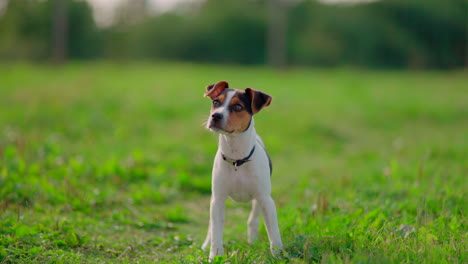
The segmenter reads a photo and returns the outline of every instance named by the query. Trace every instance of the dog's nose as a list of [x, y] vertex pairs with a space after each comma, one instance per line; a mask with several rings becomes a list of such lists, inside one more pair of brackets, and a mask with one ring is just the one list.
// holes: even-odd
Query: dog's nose
[[218, 121], [223, 119], [223, 115], [220, 113], [214, 113], [212, 116], [212, 120], [214, 121]]

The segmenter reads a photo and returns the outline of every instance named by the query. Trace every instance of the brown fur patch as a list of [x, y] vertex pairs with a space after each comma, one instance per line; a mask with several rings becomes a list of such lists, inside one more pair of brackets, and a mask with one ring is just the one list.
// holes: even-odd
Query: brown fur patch
[[204, 95], [205, 97], [209, 97], [212, 99], [213, 99], [219, 96], [224, 90], [225, 89], [229, 87], [228, 83], [225, 81], [221, 81], [217, 83], [216, 84], [207, 86], [206, 89], [207, 90], [205, 94]]
[[251, 100], [252, 104], [252, 110], [253, 114], [255, 114], [259, 112], [262, 108], [270, 105], [272, 98], [270, 95], [264, 93], [250, 88], [246, 88], [245, 92], [248, 94]]
[[[252, 115], [248, 111], [248, 107], [245, 103], [241, 98], [243, 91], [236, 91], [236, 94], [234, 95], [229, 103], [229, 115], [226, 126], [225, 131], [232, 131], [235, 133], [239, 133], [245, 131], [249, 126], [251, 121]], [[235, 111], [235, 106], [238, 104], [242, 106], [242, 111]]]
[[[212, 101], [217, 100], [220, 102], [220, 105], [224, 104], [224, 102], [226, 99], [227, 93], [224, 92], [222, 93], [217, 97], [213, 99], [214, 100]], [[218, 107], [215, 107], [212, 103], [211, 108], [211, 112], [213, 112]]]

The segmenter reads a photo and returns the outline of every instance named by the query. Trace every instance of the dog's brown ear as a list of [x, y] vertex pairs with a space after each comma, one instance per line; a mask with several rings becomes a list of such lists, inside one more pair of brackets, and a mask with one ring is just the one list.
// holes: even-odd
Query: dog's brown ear
[[251, 106], [253, 115], [257, 113], [263, 108], [270, 105], [272, 98], [270, 95], [264, 93], [250, 88], [246, 88], [245, 91], [250, 98], [252, 103]]
[[225, 88], [229, 88], [229, 86], [227, 82], [225, 81], [219, 81], [218, 83], [206, 86], [206, 91], [204, 95], [205, 97], [209, 97], [212, 99], [216, 98]]

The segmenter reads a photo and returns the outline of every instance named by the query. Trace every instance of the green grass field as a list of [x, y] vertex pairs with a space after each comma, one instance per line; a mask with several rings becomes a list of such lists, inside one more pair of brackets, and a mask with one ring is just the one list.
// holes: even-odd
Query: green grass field
[[224, 242], [228, 255], [215, 261], [222, 263], [468, 263], [468, 156], [468, 76], [465, 72], [378, 72], [350, 69], [329, 70], [305, 69], [276, 72], [265, 68], [182, 64], [72, 64], [62, 67], [22, 64], [0, 65], [0, 263], [206, 263], [208, 253], [200, 250], [207, 228], [212, 161], [217, 147], [217, 136], [202, 127], [209, 111], [210, 100], [202, 97], [205, 85], [227, 79], [234, 88], [252, 87], [273, 95], [273, 103], [256, 117], [256, 127], [266, 144], [273, 161], [273, 196], [277, 204], [280, 228], [286, 248], [283, 258], [274, 258], [269, 253], [265, 227], [261, 225], [260, 240], [252, 246], [247, 243], [247, 221], [250, 205], [228, 201]]

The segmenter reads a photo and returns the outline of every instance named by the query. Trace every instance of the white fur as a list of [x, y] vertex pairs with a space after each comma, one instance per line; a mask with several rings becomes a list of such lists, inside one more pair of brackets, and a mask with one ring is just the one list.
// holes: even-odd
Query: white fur
[[[234, 91], [230, 91], [226, 94], [226, 98], [222, 105], [220, 106], [214, 111], [211, 114], [219, 113], [223, 115], [223, 117], [227, 117], [222, 119], [222, 125], [220, 126], [224, 127], [226, 126], [229, 113], [229, 104], [233, 97], [235, 93]], [[210, 119], [208, 122], [208, 125], [211, 121], [211, 116]], [[223, 131], [218, 131], [221, 132]]]
[[[211, 245], [209, 258], [212, 259], [217, 255], [223, 255], [223, 231], [225, 212], [225, 200], [229, 197], [236, 201], [243, 202], [252, 201], [252, 210], [248, 220], [248, 239], [249, 243], [253, 243], [258, 237], [258, 218], [261, 213], [263, 214], [266, 227], [270, 243], [270, 250], [274, 254], [283, 247], [279, 231], [275, 204], [271, 196], [271, 187], [269, 161], [261, 139], [256, 133], [254, 126], [254, 121], [252, 117], [251, 123], [248, 129], [242, 133], [226, 134], [219, 134], [219, 145], [214, 162], [212, 173], [212, 194], [210, 206], [210, 220], [207, 237], [202, 247], [203, 250], [209, 245]], [[222, 155], [223, 154], [233, 160], [242, 159], [248, 156], [255, 144], [255, 150], [249, 161], [240, 166], [236, 170], [233, 165], [223, 160]], [[233, 94], [229, 94], [225, 102], [229, 102]], [[224, 111], [226, 121], [228, 116]], [[228, 105], [223, 105], [226, 109]]]

